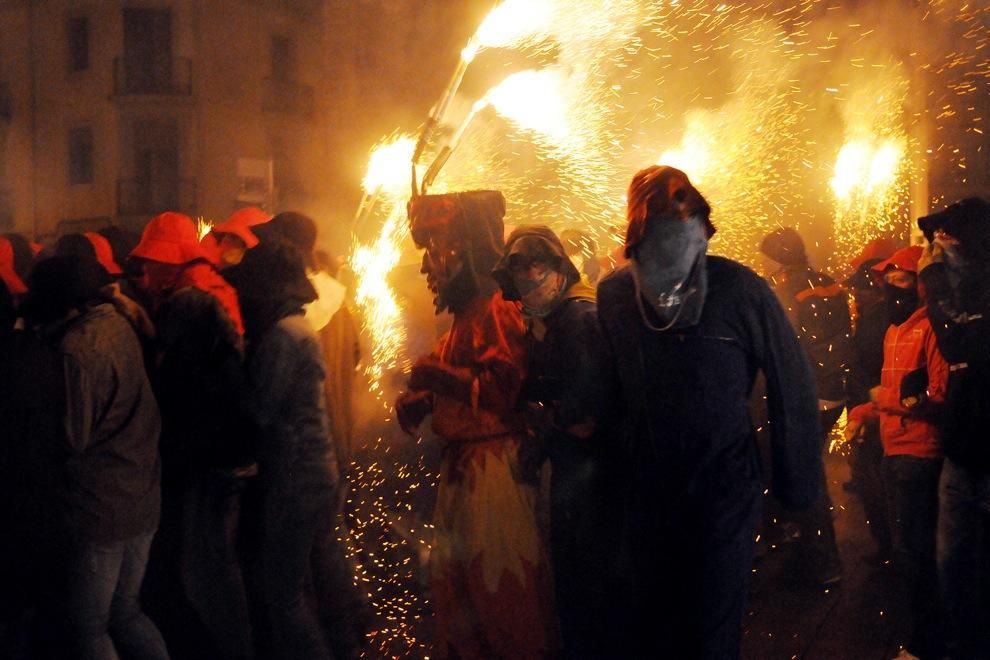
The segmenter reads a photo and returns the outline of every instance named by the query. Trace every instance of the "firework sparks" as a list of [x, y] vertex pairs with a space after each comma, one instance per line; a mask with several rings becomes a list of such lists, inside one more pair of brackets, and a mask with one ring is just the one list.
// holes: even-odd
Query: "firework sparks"
[[[684, 169], [711, 201], [718, 230], [711, 250], [750, 263], [762, 236], [780, 224], [796, 226], [840, 270], [867, 241], [883, 234], [905, 238], [919, 155], [963, 183], [977, 153], [943, 139], [953, 127], [982, 134], [990, 89], [989, 8], [950, 0], [929, 0], [903, 16], [904, 28], [946, 36], [953, 44], [943, 52], [903, 53], [901, 45], [885, 37], [881, 18], [853, 16], [820, 0], [801, 0], [783, 8], [767, 3], [747, 6], [700, 0], [505, 0], [489, 14], [461, 52], [458, 68], [430, 118], [451, 136], [444, 146], [424, 139], [425, 160], [443, 153], [444, 170], [435, 179], [436, 192], [482, 188], [502, 189], [508, 201], [507, 223], [537, 223], [581, 230], [606, 252], [620, 242], [625, 187], [634, 170], [655, 161]], [[353, 246], [351, 262], [359, 277], [358, 296], [374, 348], [368, 376], [374, 384], [407, 365], [402, 311], [385, 277], [398, 262], [407, 229], [404, 215], [414, 140], [406, 138], [385, 143], [373, 156], [364, 182], [363, 220], [381, 222], [377, 239]], [[485, 48], [543, 55], [539, 67], [513, 74], [478, 97], [452, 102], [468, 67]], [[386, 648], [389, 637], [414, 649], [418, 622], [403, 614], [406, 605], [379, 608], [385, 621], [375, 636]], [[395, 510], [374, 499], [376, 529], [397, 527], [387, 521]], [[361, 488], [381, 488], [382, 474], [365, 468], [358, 482]], [[409, 573], [397, 563], [391, 581]], [[389, 451], [379, 438], [376, 451]]]

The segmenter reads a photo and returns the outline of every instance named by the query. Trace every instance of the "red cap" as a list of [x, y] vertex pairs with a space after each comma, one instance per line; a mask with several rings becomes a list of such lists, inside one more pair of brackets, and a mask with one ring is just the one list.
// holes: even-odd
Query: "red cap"
[[878, 263], [872, 267], [872, 270], [882, 273], [889, 269], [901, 270], [914, 273], [918, 273], [918, 263], [923, 251], [922, 246], [911, 246], [900, 249], [887, 259]]
[[888, 237], [880, 237], [872, 240], [866, 244], [860, 254], [853, 259], [850, 263], [852, 270], [856, 271], [867, 261], [873, 259], [885, 259], [894, 253], [897, 248], [895, 239]]
[[111, 275], [120, 275], [123, 271], [114, 258], [112, 247], [105, 237], [95, 232], [86, 232], [82, 235], [93, 245], [97, 260], [104, 269]]
[[0, 237], [0, 280], [2, 280], [11, 294], [16, 295], [22, 295], [27, 293], [28, 289], [21, 278], [19, 277], [14, 268], [14, 258], [13, 247], [6, 238]]
[[145, 228], [139, 245], [131, 252], [130, 256], [168, 264], [181, 265], [199, 259], [209, 260], [207, 253], [200, 244], [196, 224], [189, 216], [174, 212], [165, 212], [152, 219]]
[[249, 228], [253, 226], [266, 223], [272, 219], [271, 215], [256, 207], [244, 207], [234, 212], [222, 223], [216, 225], [211, 229], [215, 233], [229, 233], [239, 237], [245, 244], [248, 249], [255, 247], [259, 241], [257, 237]]

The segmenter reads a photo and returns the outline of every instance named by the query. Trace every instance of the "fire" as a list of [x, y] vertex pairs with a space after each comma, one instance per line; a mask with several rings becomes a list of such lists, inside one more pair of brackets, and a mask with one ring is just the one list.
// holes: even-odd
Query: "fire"
[[832, 189], [838, 200], [848, 202], [856, 195], [881, 198], [886, 195], [895, 183], [904, 153], [904, 144], [889, 138], [877, 146], [861, 140], [848, 142], [840, 149], [834, 168], [834, 173], [831, 183]]
[[201, 216], [196, 218], [198, 237], [200, 241], [212, 230], [214, 222], [207, 220], [205, 217]]
[[392, 141], [381, 145], [374, 150], [370, 156], [366, 174], [362, 181], [362, 186], [366, 193], [371, 194], [382, 192], [395, 196], [400, 196], [408, 192], [410, 177], [412, 157], [415, 147], [415, 139], [409, 136], [402, 136]]
[[563, 82], [559, 73], [553, 70], [527, 70], [509, 76], [499, 85], [488, 92], [486, 98], [498, 113], [523, 128], [551, 138], [555, 142], [560, 143], [569, 136], [568, 118]]
[[551, 3], [544, 0], [505, 0], [490, 12], [479, 27], [473, 40], [478, 46], [488, 48], [515, 46], [524, 41], [538, 35], [543, 35], [549, 32], [554, 13]]

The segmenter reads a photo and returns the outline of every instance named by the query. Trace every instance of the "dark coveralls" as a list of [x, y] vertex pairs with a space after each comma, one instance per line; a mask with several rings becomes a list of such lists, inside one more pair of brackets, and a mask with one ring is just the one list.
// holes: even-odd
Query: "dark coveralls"
[[724, 258], [708, 256], [708, 288], [701, 318], [697, 326], [664, 332], [652, 331], [644, 324], [629, 267], [617, 271], [601, 282], [598, 292], [599, 315], [612, 363], [610, 416], [618, 425], [615, 445], [617, 473], [611, 476], [623, 487], [620, 603], [625, 630], [617, 654], [629, 657], [732, 658], [739, 655], [744, 598], [751, 562], [761, 486], [755, 436], [746, 406], [758, 370], [765, 372], [772, 447], [773, 490], [786, 506], [807, 507], [818, 495], [821, 464], [816, 393], [811, 370], [785, 315], [766, 282], [744, 266]]
[[[604, 352], [594, 297], [568, 292], [562, 302], [543, 320], [534, 322], [545, 326], [545, 333], [540, 340], [533, 328], [527, 334], [530, 350], [529, 372], [520, 399], [546, 406], [553, 420], [540, 431], [551, 467], [551, 546], [557, 608], [560, 619], [565, 657], [604, 657], [606, 623], [603, 613], [605, 581], [603, 571], [605, 540], [601, 453], [602, 429], [597, 426], [603, 401], [601, 358]], [[576, 437], [566, 430], [591, 420], [597, 425], [591, 437]]]

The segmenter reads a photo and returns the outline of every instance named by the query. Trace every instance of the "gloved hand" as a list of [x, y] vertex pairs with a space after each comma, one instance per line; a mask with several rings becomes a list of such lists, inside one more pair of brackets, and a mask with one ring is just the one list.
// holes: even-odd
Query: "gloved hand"
[[432, 412], [433, 404], [433, 394], [428, 391], [409, 391], [401, 394], [396, 401], [395, 408], [400, 428], [410, 435], [414, 435], [418, 427], [426, 416]]
[[458, 367], [442, 362], [434, 356], [428, 355], [417, 360], [413, 367], [409, 383], [409, 389], [416, 391], [428, 391], [466, 401], [470, 401], [472, 385], [475, 377], [469, 368]]

